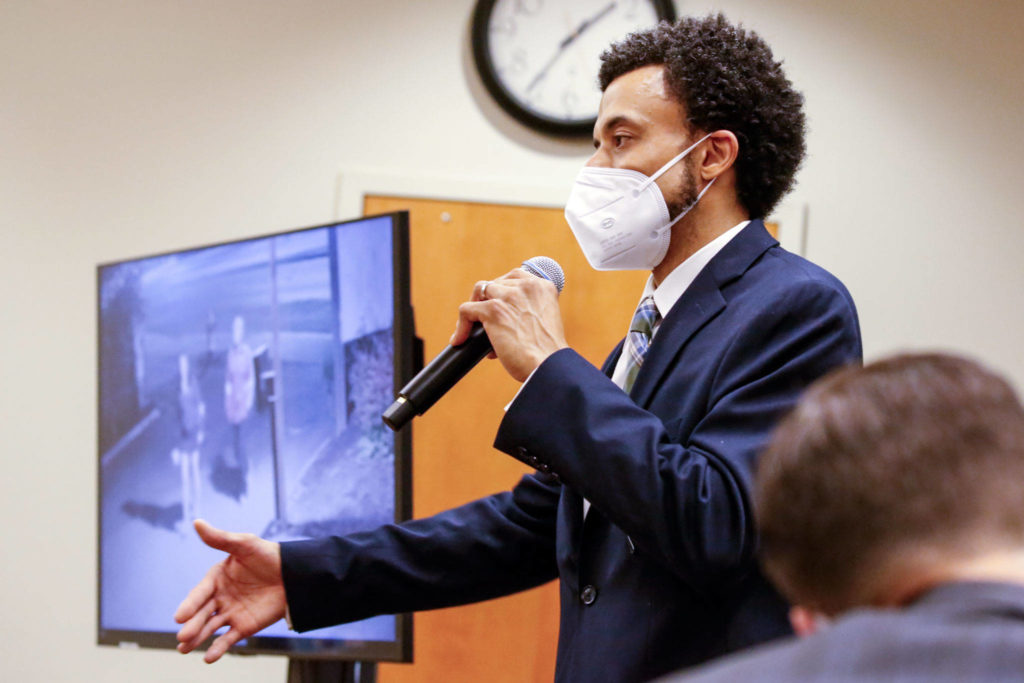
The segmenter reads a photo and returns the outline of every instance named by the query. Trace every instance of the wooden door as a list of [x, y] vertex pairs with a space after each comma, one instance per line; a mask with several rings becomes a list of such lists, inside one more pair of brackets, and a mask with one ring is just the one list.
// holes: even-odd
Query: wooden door
[[[364, 200], [364, 212], [369, 215], [404, 209], [410, 210], [411, 286], [417, 334], [424, 339], [426, 361], [440, 352], [453, 331], [459, 304], [468, 299], [475, 281], [499, 276], [529, 258], [541, 254], [559, 261], [567, 277], [560, 303], [569, 344], [598, 367], [625, 331], [646, 279], [646, 272], [596, 272], [586, 263], [559, 209], [371, 196]], [[552, 681], [558, 629], [558, 590], [554, 582], [528, 592], [467, 606], [416, 614], [413, 665], [382, 664], [378, 669], [381, 683], [492, 682]], [[492, 493], [509, 489], [529, 468], [491, 447], [504, 409], [519, 386], [496, 361], [484, 361], [424, 415], [413, 421], [413, 516], [424, 517]]]

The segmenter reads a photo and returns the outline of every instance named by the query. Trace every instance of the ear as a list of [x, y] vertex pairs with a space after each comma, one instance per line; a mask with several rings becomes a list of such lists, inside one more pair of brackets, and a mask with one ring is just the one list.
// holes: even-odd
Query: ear
[[789, 612], [789, 619], [796, 635], [802, 638], [812, 635], [827, 625], [829, 618], [808, 608], [797, 606], [793, 606]]
[[734, 165], [739, 153], [739, 143], [735, 134], [727, 130], [718, 130], [709, 134], [700, 168], [701, 177], [705, 180], [719, 177]]

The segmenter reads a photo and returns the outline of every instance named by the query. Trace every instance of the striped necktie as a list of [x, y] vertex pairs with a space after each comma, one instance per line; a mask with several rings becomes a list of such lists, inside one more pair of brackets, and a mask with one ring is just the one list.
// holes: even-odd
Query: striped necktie
[[654, 330], [660, 322], [661, 317], [656, 307], [653, 296], [647, 296], [642, 299], [638, 306], [631, 322], [625, 345], [625, 352], [629, 354], [627, 358], [627, 370], [623, 389], [628, 394], [632, 388], [649, 347]]

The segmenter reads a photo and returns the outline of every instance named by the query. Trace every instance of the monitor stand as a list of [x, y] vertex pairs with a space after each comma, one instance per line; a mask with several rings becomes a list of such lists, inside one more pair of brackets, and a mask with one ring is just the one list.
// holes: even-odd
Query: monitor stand
[[287, 683], [376, 683], [376, 663], [372, 662], [289, 658]]

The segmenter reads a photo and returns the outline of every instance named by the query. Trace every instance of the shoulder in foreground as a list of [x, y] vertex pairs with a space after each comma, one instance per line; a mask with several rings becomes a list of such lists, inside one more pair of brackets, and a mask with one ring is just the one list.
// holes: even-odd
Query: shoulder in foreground
[[919, 609], [912, 608], [899, 610], [861, 609], [850, 613], [815, 635], [801, 639], [794, 637], [761, 646], [666, 677], [661, 683], [730, 683], [735, 681], [825, 683], [867, 683], [880, 680], [941, 682], [1019, 680], [1024, 666], [1024, 616], [1013, 602], [978, 603], [964, 600], [959, 603]]
[[[755, 681], [765, 683], [800, 681], [804, 683], [833, 683], [837, 680], [872, 680], [858, 678], [849, 666], [851, 656], [855, 659], [864, 628], [872, 619], [851, 618], [843, 620], [831, 627], [805, 638], [793, 636], [758, 646], [661, 679], [659, 683], [731, 683], [737, 681]], [[874, 623], [872, 628], [886, 630], [887, 624]], [[881, 621], [889, 621], [884, 616]]]
[[789, 662], [795, 655], [795, 651], [803, 644], [793, 635], [781, 641], [769, 643], [693, 668], [681, 671], [659, 680], [655, 683], [730, 683], [736, 681], [756, 681], [760, 683], [791, 680], [792, 668]]

